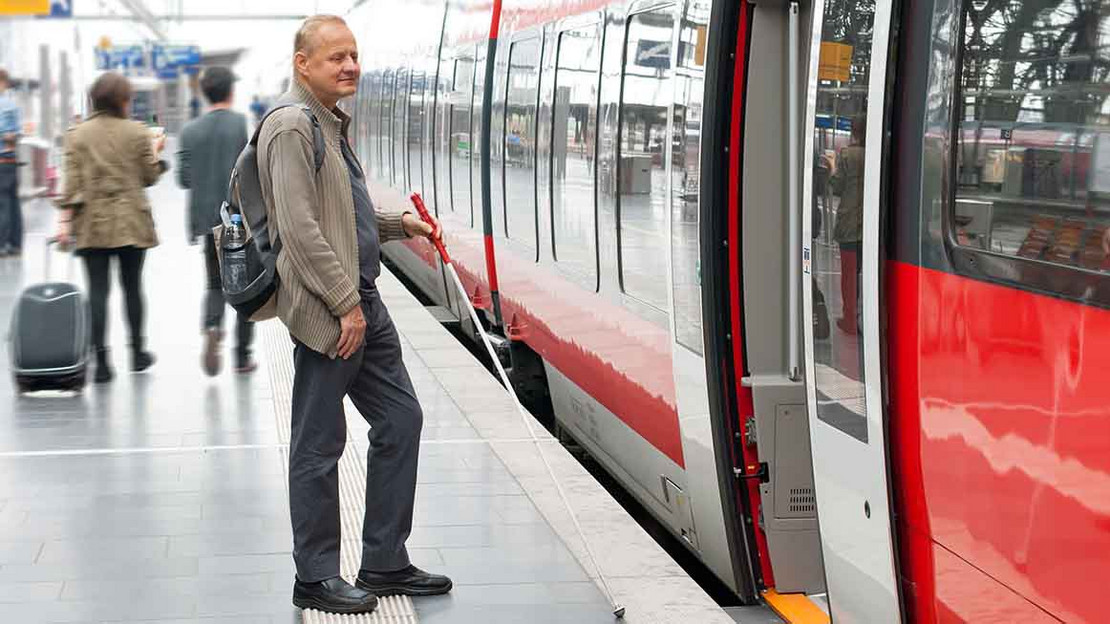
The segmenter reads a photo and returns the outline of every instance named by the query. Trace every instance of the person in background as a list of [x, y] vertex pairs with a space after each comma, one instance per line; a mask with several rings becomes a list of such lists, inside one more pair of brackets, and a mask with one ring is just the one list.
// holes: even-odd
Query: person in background
[[852, 119], [851, 144], [841, 149], [836, 159], [826, 157], [825, 163], [831, 173], [827, 184], [840, 199], [837, 208], [833, 236], [840, 249], [840, 273], [842, 302], [842, 317], [837, 320], [837, 327], [847, 334], [854, 335], [858, 332], [857, 309], [859, 280], [861, 269], [859, 258], [862, 244], [864, 155], [865, 155], [866, 117], [861, 114]]
[[[371, 188], [346, 136], [351, 120], [338, 106], [339, 99], [356, 95], [360, 74], [356, 39], [343, 20], [332, 15], [307, 18], [295, 37], [292, 86], [278, 103], [293, 104], [272, 114], [263, 123], [258, 144], [259, 174], [269, 219], [283, 244], [277, 262], [280, 279], [276, 310], [294, 340], [289, 489], [295, 568], [293, 602], [295, 606], [339, 613], [366, 613], [377, 607], [377, 595], [430, 595], [447, 593], [453, 587], [450, 578], [421, 571], [411, 563], [406, 545], [413, 519], [422, 411], [402, 358], [400, 339], [374, 283], [380, 272], [380, 242], [415, 236], [435, 237], [436, 227], [413, 216], [409, 200]], [[340, 514], [338, 462], [347, 441], [344, 397], [348, 397], [370, 425], [360, 570], [354, 587], [340, 576]], [[327, 149], [319, 172], [314, 169], [313, 124], [300, 106], [307, 106], [320, 125]]]
[[0, 67], [0, 256], [17, 256], [21, 253], [23, 234], [23, 222], [19, 196], [18, 154], [17, 149], [22, 127], [21, 111], [17, 103], [9, 96], [10, 77], [7, 71]]
[[[202, 322], [205, 344], [202, 357], [202, 367], [209, 376], [216, 375], [221, 367], [220, 347], [223, 336], [223, 320], [226, 304], [223, 296], [217, 250], [212, 230], [220, 221], [219, 210], [226, 196], [231, 172], [240, 153], [248, 143], [247, 121], [244, 115], [232, 111], [235, 76], [228, 68], [212, 67], [205, 70], [200, 80], [200, 87], [210, 105], [208, 113], [184, 126], [179, 141], [177, 181], [182, 188], [189, 189], [189, 202], [187, 230], [191, 242], [203, 240], [207, 280]], [[253, 325], [247, 318], [238, 315], [236, 327], [235, 368], [236, 373], [250, 373], [258, 367], [251, 357]]]
[[250, 109], [255, 118], [255, 123], [260, 125], [267, 111], [266, 106], [256, 94], [252, 99]]
[[146, 251], [158, 244], [151, 209], [144, 189], [156, 183], [168, 166], [159, 158], [165, 144], [165, 135], [153, 136], [144, 124], [129, 120], [132, 89], [127, 77], [108, 71], [92, 84], [89, 95], [93, 112], [87, 120], [68, 131], [65, 144], [64, 167], [65, 187], [58, 205], [60, 209], [58, 238], [74, 245], [86, 268], [91, 317], [91, 338], [96, 357], [95, 382], [104, 384], [114, 378], [106, 340], [107, 314], [111, 261], [115, 257], [124, 291], [130, 340], [131, 370], [139, 373], [153, 365], [155, 359], [145, 346], [142, 274]]

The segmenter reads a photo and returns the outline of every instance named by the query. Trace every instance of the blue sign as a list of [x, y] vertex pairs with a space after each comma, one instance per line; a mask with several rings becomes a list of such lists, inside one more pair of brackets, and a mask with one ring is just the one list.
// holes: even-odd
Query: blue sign
[[73, 14], [73, 0], [51, 0], [50, 17], [55, 18], [72, 18]]
[[152, 47], [152, 56], [154, 69], [159, 70], [173, 68], [178, 68], [199, 65], [201, 61], [201, 55], [199, 46], [171, 45], [165, 45], [157, 44]]
[[639, 66], [666, 69], [669, 69], [671, 61], [670, 56], [671, 45], [669, 41], [655, 41], [643, 39], [637, 42], [637, 47], [634, 64]]
[[130, 46], [117, 46], [106, 49], [95, 49], [96, 68], [100, 70], [129, 69], [145, 67], [145, 54], [142, 46], [138, 45]]
[[[832, 129], [834, 126], [834, 118], [829, 115], [822, 115], [820, 114], [815, 117], [815, 128]], [[838, 131], [850, 131], [852, 127], [852, 122], [851, 118], [840, 116], [835, 117], [835, 126]]]

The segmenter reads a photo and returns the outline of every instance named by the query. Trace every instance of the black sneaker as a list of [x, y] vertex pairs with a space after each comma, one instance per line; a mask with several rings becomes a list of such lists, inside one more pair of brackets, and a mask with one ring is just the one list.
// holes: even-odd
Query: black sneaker
[[356, 582], [357, 587], [383, 596], [389, 595], [428, 596], [448, 593], [453, 587], [452, 581], [447, 576], [431, 574], [411, 565], [401, 570], [392, 572], [376, 572], [364, 570], [360, 570]]
[[378, 604], [378, 598], [368, 591], [354, 587], [339, 576], [319, 582], [313, 583], [304, 583], [299, 580], [295, 580], [293, 592], [293, 605], [302, 609], [313, 609], [329, 613], [344, 614], [363, 614], [373, 612]]

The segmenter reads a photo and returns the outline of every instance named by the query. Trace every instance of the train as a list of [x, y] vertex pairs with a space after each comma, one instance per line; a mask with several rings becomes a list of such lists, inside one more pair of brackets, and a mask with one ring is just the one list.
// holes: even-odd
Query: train
[[[351, 138], [372, 184], [399, 194], [420, 193], [439, 220], [470, 300], [496, 335], [514, 387], [529, 400], [550, 401], [555, 420], [742, 602], [782, 605], [823, 595], [835, 622], [1101, 622], [1100, 584], [1110, 573], [1110, 359], [1110, 93], [1102, 0], [1071, 6], [1056, 0], [820, 0], [467, 0], [391, 2], [361, 2], [345, 16], [360, 43], [361, 81], [357, 96], [343, 104], [352, 115]], [[428, 300], [468, 326], [468, 316], [426, 240], [385, 244], [382, 255]]]

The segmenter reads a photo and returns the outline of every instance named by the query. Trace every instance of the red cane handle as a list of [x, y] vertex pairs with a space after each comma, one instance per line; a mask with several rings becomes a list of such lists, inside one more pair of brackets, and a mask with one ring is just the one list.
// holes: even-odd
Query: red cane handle
[[[435, 223], [421, 197], [418, 193], [412, 193], [411, 200], [416, 208], [419, 215], [422, 220], [437, 229]], [[435, 246], [444, 264], [450, 264], [451, 260], [447, 252], [441, 237], [441, 232], [436, 231], [430, 239]]]

